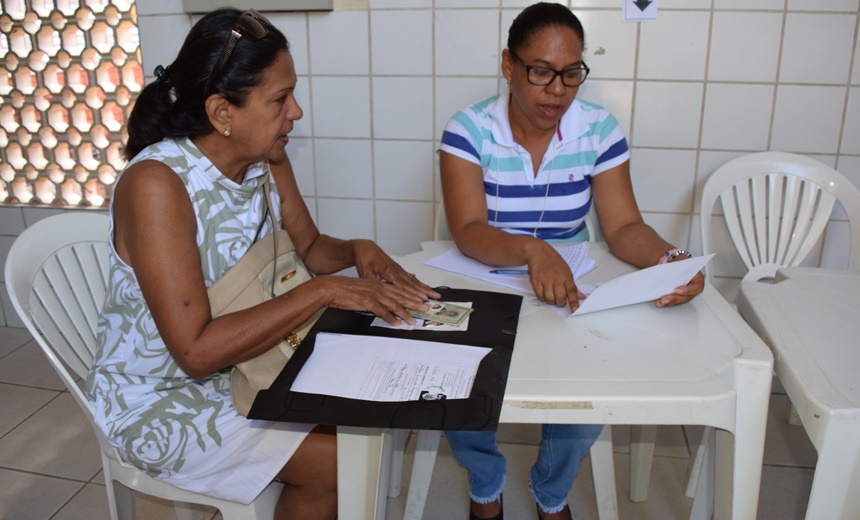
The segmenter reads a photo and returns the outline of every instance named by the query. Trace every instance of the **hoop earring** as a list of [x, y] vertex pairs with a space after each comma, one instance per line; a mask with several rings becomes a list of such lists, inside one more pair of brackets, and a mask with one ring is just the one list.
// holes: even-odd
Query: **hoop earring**
[[230, 129], [228, 128], [223, 131], [223, 135], [226, 137], [230, 137], [231, 133]]

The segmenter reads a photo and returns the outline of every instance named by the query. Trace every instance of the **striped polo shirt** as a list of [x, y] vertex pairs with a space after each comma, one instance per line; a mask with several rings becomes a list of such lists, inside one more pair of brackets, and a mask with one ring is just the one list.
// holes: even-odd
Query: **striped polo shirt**
[[459, 111], [448, 123], [443, 133], [440, 150], [481, 166], [488, 211], [488, 223], [512, 233], [533, 235], [543, 239], [560, 239], [572, 237], [584, 228], [584, 219], [591, 205], [590, 181], [592, 176], [622, 164], [630, 158], [626, 139], [616, 119], [600, 106], [575, 99], [563, 116], [535, 176], [530, 153], [514, 141], [508, 117], [510, 93], [506, 92]]

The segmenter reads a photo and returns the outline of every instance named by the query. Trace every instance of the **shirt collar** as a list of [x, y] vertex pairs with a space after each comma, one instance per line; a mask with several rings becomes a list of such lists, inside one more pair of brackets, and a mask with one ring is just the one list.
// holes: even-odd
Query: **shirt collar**
[[[508, 88], [491, 104], [489, 114], [493, 121], [491, 132], [496, 143], [502, 146], [514, 147], [516, 143], [513, 137], [509, 117], [510, 89]], [[584, 106], [578, 99], [574, 99], [573, 103], [563, 115], [560, 121], [557, 134], [553, 142], [566, 143], [582, 136], [588, 131], [588, 124], [585, 119], [580, 116]]]

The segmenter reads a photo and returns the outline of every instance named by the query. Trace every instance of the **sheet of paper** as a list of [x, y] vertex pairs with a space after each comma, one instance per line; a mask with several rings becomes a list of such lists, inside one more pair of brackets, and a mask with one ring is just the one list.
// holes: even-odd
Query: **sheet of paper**
[[[571, 315], [576, 316], [607, 309], [654, 300], [671, 293], [676, 288], [687, 284], [711, 259], [715, 255], [711, 254], [703, 257], [694, 257], [686, 260], [657, 265], [626, 274], [600, 284], [582, 301], [580, 307]], [[562, 314], [570, 314], [563, 309], [559, 308]]]
[[[488, 266], [462, 254], [455, 246], [447, 252], [425, 261], [426, 265], [464, 275], [503, 286], [521, 290], [527, 292], [533, 292], [528, 274], [507, 275], [490, 273], [490, 271], [498, 268]], [[593, 260], [588, 255], [588, 241], [559, 248], [559, 252], [571, 268], [575, 280], [593, 269], [595, 265]], [[506, 270], [527, 270], [527, 265], [519, 266], [505, 267]]]
[[292, 385], [292, 391], [382, 402], [468, 398], [481, 360], [490, 352], [489, 348], [405, 339], [328, 333], [318, 333], [313, 352]]

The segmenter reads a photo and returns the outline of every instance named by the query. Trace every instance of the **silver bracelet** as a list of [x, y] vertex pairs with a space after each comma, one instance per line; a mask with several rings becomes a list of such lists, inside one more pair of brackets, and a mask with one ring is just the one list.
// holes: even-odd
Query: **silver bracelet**
[[667, 259], [667, 263], [672, 261], [679, 256], [682, 255], [686, 256], [688, 258], [692, 257], [692, 254], [685, 250], [677, 248], [666, 252]]

